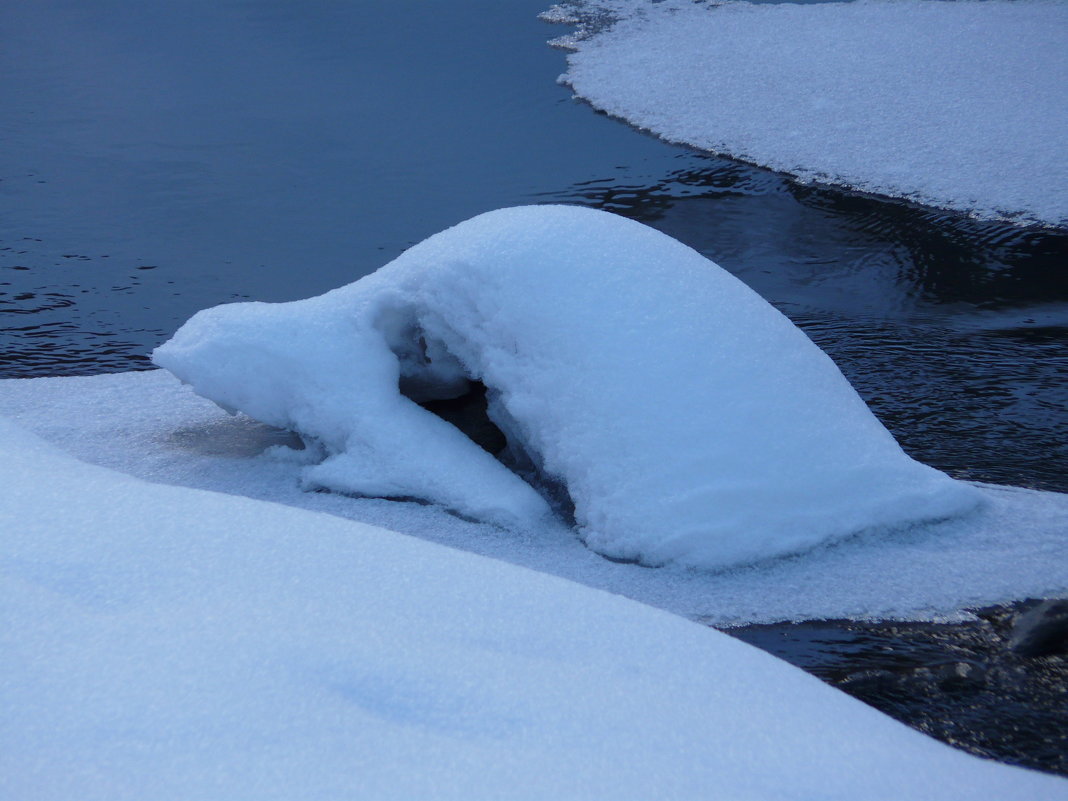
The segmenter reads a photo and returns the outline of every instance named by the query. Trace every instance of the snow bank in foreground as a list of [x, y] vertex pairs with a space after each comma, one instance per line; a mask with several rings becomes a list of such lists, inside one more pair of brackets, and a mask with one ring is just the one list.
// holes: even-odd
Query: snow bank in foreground
[[0, 419], [0, 596], [5, 600], [0, 637], [0, 796], [12, 799], [92, 799], [603, 798], [1047, 799], [1068, 798], [1068, 782], [976, 759], [928, 739], [774, 658], [716, 632], [605, 593], [348, 521], [247, 499], [150, 484], [76, 461]]
[[508, 437], [510, 459], [566, 486], [585, 543], [601, 554], [656, 565], [672, 562], [710, 568], [774, 557], [874, 528], [891, 528], [958, 515], [978, 505], [977, 491], [909, 458], [866, 407], [833, 363], [785, 317], [732, 276], [687, 247], [643, 225], [601, 212], [566, 206], [538, 206], [486, 213], [430, 238], [372, 275], [317, 298], [285, 304], [241, 303], [199, 312], [153, 358], [208, 399], [312, 439], [327, 457], [304, 474], [309, 484], [367, 496], [414, 496], [508, 527], [535, 527], [548, 516], [548, 505], [528, 484], [451, 425], [412, 401], [456, 398], [476, 379], [488, 387], [488, 415]]
[[578, 5], [578, 16], [619, 15], [622, 20], [587, 37], [568, 37], [563, 43], [575, 47], [562, 80], [596, 107], [670, 140], [722, 153], [798, 176], [994, 217], [1068, 225], [1068, 5], [1050, 0], [993, 1], [863, 0], [847, 3], [706, 5], [680, 0], [659, 3], [598, 0]]
[[269, 500], [405, 532], [430, 541], [552, 574], [715, 625], [812, 619], [881, 618], [936, 620], [967, 618], [960, 610], [1031, 597], [1061, 597], [1068, 593], [1068, 495], [1002, 487], [979, 487], [985, 501], [979, 513], [899, 532], [876, 532], [812, 550], [801, 556], [713, 574], [671, 566], [655, 570], [607, 560], [587, 549], [563, 522], [553, 521], [535, 531], [520, 534], [452, 516], [436, 506], [300, 491], [301, 453], [278, 447], [293, 439], [241, 415], [231, 417], [162, 370], [87, 377], [0, 381], [0, 412], [81, 459], [149, 480]]

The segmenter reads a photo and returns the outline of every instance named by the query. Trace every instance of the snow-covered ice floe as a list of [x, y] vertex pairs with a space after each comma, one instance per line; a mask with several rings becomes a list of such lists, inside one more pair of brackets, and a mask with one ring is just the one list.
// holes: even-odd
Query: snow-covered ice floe
[[[0, 598], [0, 798], [122, 801], [126, 799], [554, 798], [905, 799], [1066, 799], [1068, 781], [970, 757], [913, 731], [779, 660], [715, 631], [608, 593], [337, 517], [239, 497], [151, 483], [78, 461], [7, 420], [0, 419]], [[90, 430], [96, 417], [92, 403], [80, 424]], [[74, 378], [75, 393], [91, 384]]]
[[[1068, 495], [957, 483], [908, 459], [863, 405], [831, 362], [781, 315], [713, 264], [661, 234], [610, 215], [575, 208], [541, 207], [488, 214], [433, 238], [373, 276], [329, 295], [292, 305], [238, 304], [201, 314], [158, 356], [212, 399], [304, 433], [306, 449], [295, 436], [225, 412], [162, 372], [0, 382], [0, 411], [80, 458], [146, 479], [264, 499], [370, 523], [580, 582], [715, 625], [821, 618], [960, 619], [965, 608], [1068, 592]], [[565, 483], [586, 538], [599, 552], [675, 560], [656, 570], [602, 557], [586, 546], [534, 489], [454, 428], [402, 395], [430, 397], [459, 392], [476, 376], [491, 386], [489, 410], [513, 440], [501, 457], [537, 483], [533, 462]], [[432, 505], [353, 496], [353, 492], [435, 500]], [[755, 562], [713, 573], [692, 568], [747, 558]], [[346, 489], [347, 493], [301, 491], [301, 483]]]
[[877, 531], [807, 551], [801, 555], [713, 573], [672, 566], [654, 569], [607, 560], [587, 549], [564, 522], [551, 520], [536, 530], [520, 532], [458, 518], [437, 506], [300, 490], [303, 451], [290, 451], [293, 436], [257, 423], [244, 415], [230, 416], [161, 370], [82, 377], [0, 381], [0, 412], [80, 459], [153, 481], [267, 500], [379, 526], [567, 579], [719, 626], [821, 618], [968, 619], [962, 609], [1030, 597], [1068, 594], [1068, 495], [1005, 487], [979, 486], [985, 502], [979, 512], [934, 524], [895, 531]]
[[[716, 568], [777, 557], [874, 529], [894, 529], [974, 512], [982, 497], [976, 490], [908, 457], [865, 405], [830, 359], [783, 315], [734, 277], [688, 247], [648, 227], [608, 213], [568, 206], [532, 206], [489, 212], [431, 237], [368, 277], [317, 298], [283, 304], [237, 303], [200, 312], [154, 353], [153, 360], [214, 402], [274, 426], [298, 432], [322, 460], [304, 469], [306, 485], [367, 496], [419, 498], [507, 528], [535, 529], [551, 515], [548, 502], [504, 463], [565, 491], [584, 542], [601, 555], [649, 564]], [[508, 439], [501, 461], [416, 401], [443, 401], [468, 394], [474, 381], [485, 385], [488, 416]]]
[[548, 20], [580, 23], [579, 32], [555, 41], [572, 50], [563, 81], [595, 107], [672, 141], [735, 157], [800, 177], [969, 212], [978, 216], [1068, 226], [1068, 4], [1054, 0], [958, 0], [861, 0], [845, 3], [695, 3], [690, 0], [591, 0], [554, 6]]

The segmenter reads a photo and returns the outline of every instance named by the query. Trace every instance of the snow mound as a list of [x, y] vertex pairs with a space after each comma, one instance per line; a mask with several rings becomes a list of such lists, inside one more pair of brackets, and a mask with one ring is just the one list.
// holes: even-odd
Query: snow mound
[[[304, 469], [306, 484], [359, 495], [419, 498], [511, 528], [536, 528], [551, 511], [543, 497], [509, 468], [565, 490], [586, 545], [606, 556], [656, 565], [672, 562], [709, 569], [774, 557], [867, 530], [948, 518], [977, 506], [979, 492], [907, 457], [829, 359], [787, 319], [734, 277], [679, 242], [640, 224], [601, 212], [567, 206], [536, 206], [486, 213], [428, 239], [370, 276], [319, 297], [285, 304], [240, 303], [198, 313], [152, 358], [204, 396], [274, 426], [298, 431], [324, 459]], [[487, 414], [508, 440], [500, 461], [448, 423], [416, 403], [462, 397], [475, 381], [486, 385]]]
[[718, 152], [800, 177], [970, 212], [981, 217], [1068, 225], [1068, 46], [1068, 5], [1050, 0], [958, 0], [860, 0], [846, 3], [708, 4], [677, 0], [655, 3], [599, 0], [551, 10], [547, 20], [580, 23], [579, 33], [555, 41], [573, 51], [563, 81], [594, 106], [672, 141]]
[[352, 521], [235, 496], [151, 484], [77, 461], [1, 418], [0, 595], [4, 598], [0, 643], [0, 797], [7, 799], [150, 799], [625, 798], [1068, 799], [1068, 781], [971, 757], [927, 738], [767, 654], [722, 634], [616, 596]]

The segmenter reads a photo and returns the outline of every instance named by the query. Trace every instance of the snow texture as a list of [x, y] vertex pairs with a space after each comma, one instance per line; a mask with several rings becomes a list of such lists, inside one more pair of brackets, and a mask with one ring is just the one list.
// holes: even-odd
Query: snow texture
[[677, 614], [721, 626], [823, 618], [934, 620], [970, 619], [965, 609], [1030, 597], [1062, 597], [1068, 593], [1068, 495], [992, 486], [979, 487], [986, 501], [978, 514], [899, 532], [877, 532], [813, 550], [803, 555], [712, 574], [671, 566], [655, 570], [606, 560], [585, 548], [568, 526], [552, 520], [536, 531], [516, 533], [450, 515], [437, 506], [301, 491], [298, 480], [308, 454], [292, 448], [294, 436], [240, 416], [230, 416], [184, 387], [164, 370], [88, 377], [0, 381], [0, 412], [83, 460], [153, 481], [262, 499], [397, 530], [436, 543], [506, 561], [628, 597]]
[[695, 3], [685, 0], [658, 2], [599, 0], [553, 9], [547, 20], [580, 23], [578, 32], [553, 42], [572, 50], [562, 81], [597, 108], [669, 140], [731, 156], [795, 176], [969, 212], [979, 217], [1068, 226], [1068, 4], [1051, 0], [958, 0], [861, 0], [845, 3]]
[[[0, 595], [4, 598], [0, 645], [0, 797], [7, 799], [176, 799], [503, 798], [960, 799], [1068, 799], [1068, 781], [966, 756], [907, 728], [780, 661], [712, 630], [609, 594], [340, 518], [232, 496], [151, 484], [73, 459], [7, 420], [0, 418]], [[86, 387], [86, 382], [61, 380], [51, 386]]]
[[550, 515], [550, 507], [536, 490], [454, 427], [413, 401], [455, 398], [477, 380], [488, 387], [489, 416], [508, 437], [510, 461], [566, 488], [581, 535], [590, 548], [606, 556], [649, 564], [716, 568], [777, 557], [867, 531], [893, 529], [968, 513], [980, 504], [978, 491], [910, 459], [867, 408], [836, 367], [795, 325], [738, 280], [685, 245], [638, 223], [599, 211], [565, 206], [533, 206], [489, 212], [432, 237], [366, 278], [317, 298], [284, 304], [239, 303], [200, 312], [154, 354], [154, 360], [209, 399], [271, 425], [297, 431], [327, 458], [305, 469], [305, 485], [366, 496], [419, 498], [512, 529], [538, 528]]

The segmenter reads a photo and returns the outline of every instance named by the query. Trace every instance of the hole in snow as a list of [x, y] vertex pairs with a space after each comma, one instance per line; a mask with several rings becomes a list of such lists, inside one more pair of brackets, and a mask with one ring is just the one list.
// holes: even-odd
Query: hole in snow
[[480, 381], [474, 380], [469, 382], [469, 388], [464, 394], [454, 398], [436, 399], [429, 399], [419, 402], [421, 406], [454, 426], [486, 451], [500, 458], [508, 443], [504, 434], [490, 418], [487, 412], [487, 387]]
[[426, 334], [412, 318], [395, 310], [379, 319], [379, 327], [400, 365], [398, 388], [401, 394], [452, 425], [538, 491], [562, 517], [574, 524], [574, 504], [563, 482], [545, 473], [540, 455], [532, 449], [520, 425], [507, 413], [498, 390], [488, 386], [456, 357], [444, 343]]

